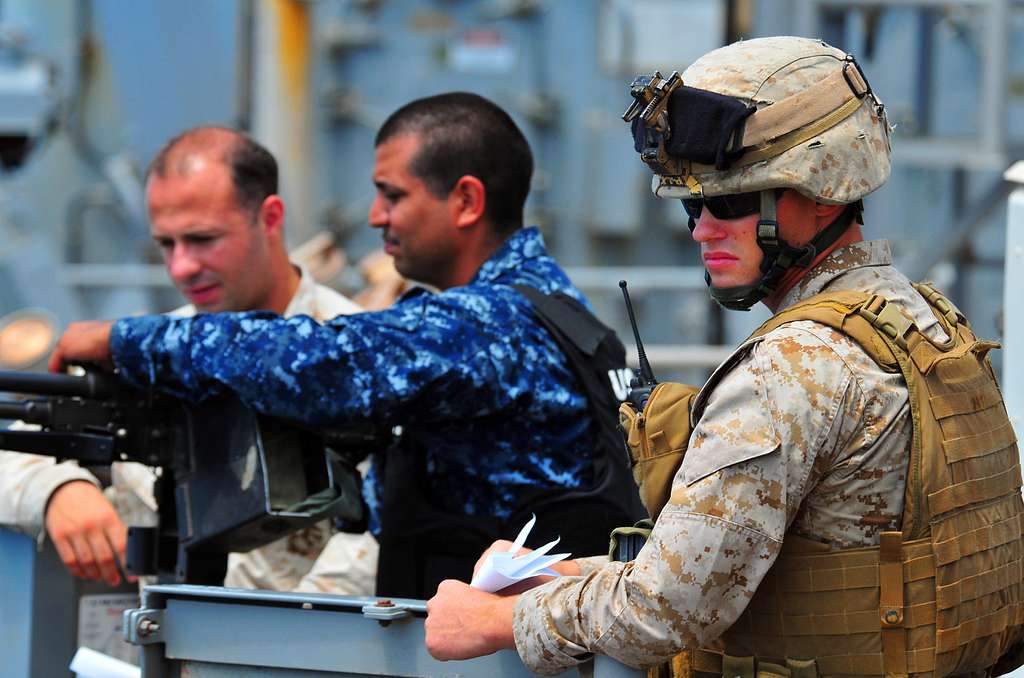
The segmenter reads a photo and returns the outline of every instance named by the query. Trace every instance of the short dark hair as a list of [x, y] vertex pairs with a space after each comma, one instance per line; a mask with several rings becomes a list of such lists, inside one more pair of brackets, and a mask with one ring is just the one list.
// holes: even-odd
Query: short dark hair
[[173, 138], [162, 147], [151, 163], [146, 173], [146, 181], [152, 176], [164, 177], [171, 171], [182, 171], [183, 166], [179, 165], [187, 156], [195, 154], [220, 154], [218, 159], [230, 169], [236, 200], [239, 207], [252, 213], [256, 213], [266, 198], [278, 192], [278, 166], [275, 158], [266, 148], [244, 133], [226, 127], [210, 126], [200, 126], [184, 131]]
[[375, 147], [403, 134], [417, 134], [421, 140], [421, 146], [410, 164], [410, 172], [426, 184], [427, 188], [438, 197], [448, 196], [461, 176], [472, 175], [482, 182], [486, 191], [485, 215], [499, 232], [507, 233], [523, 226], [523, 207], [529, 191], [533, 167], [533, 159], [528, 142], [508, 113], [486, 98], [468, 92], [452, 92], [415, 100], [395, 111], [384, 123], [375, 138]]

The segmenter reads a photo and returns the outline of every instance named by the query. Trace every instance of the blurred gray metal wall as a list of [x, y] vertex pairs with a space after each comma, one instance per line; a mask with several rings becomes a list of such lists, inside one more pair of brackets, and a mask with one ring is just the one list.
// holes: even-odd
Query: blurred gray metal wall
[[[627, 130], [618, 118], [631, 77], [654, 68], [682, 70], [694, 55], [726, 39], [725, 16], [732, 16], [735, 35], [802, 34], [819, 36], [857, 55], [895, 121], [893, 180], [867, 201], [867, 236], [892, 238], [897, 260], [912, 276], [934, 278], [966, 309], [983, 335], [998, 336], [1005, 193], [1000, 176], [1023, 142], [1024, 10], [1007, 0], [912, 1], [890, 3], [867, 0], [773, 0], [699, 3], [649, 2], [417, 2], [338, 0], [314, 4], [314, 127], [318, 189], [317, 215], [357, 252], [375, 245], [377, 235], [364, 226], [371, 193], [370, 176], [373, 132], [387, 114], [411, 98], [452, 89], [469, 89], [486, 95], [511, 111], [530, 139], [537, 157], [537, 177], [528, 210], [561, 260], [572, 266], [692, 266], [698, 262], [677, 203], [653, 200], [648, 191], [649, 173], [635, 158]], [[738, 341], [765, 313], [717, 314], [700, 292], [654, 291], [640, 295], [640, 314], [646, 339], [653, 343], [704, 343], [710, 340]], [[610, 291], [593, 294], [600, 314], [626, 329], [613, 279]]]
[[[201, 123], [235, 125], [241, 116], [236, 91], [239, 78], [239, 2], [120, 2], [116, 0], [0, 0], [0, 50], [23, 53], [47, 65], [58, 104], [54, 124], [19, 170], [0, 171], [0, 233], [8, 245], [0, 253], [0, 314], [25, 305], [44, 305], [55, 311], [62, 321], [145, 311], [177, 302], [177, 297], [151, 293], [167, 285], [163, 276], [132, 265], [152, 256], [143, 205], [141, 175], [145, 165], [162, 143], [182, 128]], [[0, 86], [0, 98], [9, 93]]]
[[[413, 0], [289, 0], [146, 2], [0, 0], [0, 22], [25, 34], [25, 44], [54, 63], [62, 114], [57, 127], [18, 173], [0, 176], [0, 227], [21, 247], [0, 254], [0, 311], [47, 301], [62, 319], [165, 309], [179, 302], [156, 265], [141, 204], [140, 172], [164, 140], [185, 127], [206, 122], [248, 127], [280, 157], [292, 245], [325, 228], [335, 232], [354, 258], [379, 245], [378, 235], [366, 227], [374, 133], [387, 114], [412, 98], [454, 89], [477, 91], [510, 110], [534, 147], [537, 169], [527, 218], [542, 227], [557, 257], [587, 278], [600, 315], [626, 330], [615, 280], [604, 280], [589, 266], [680, 267], [699, 263], [678, 203], [655, 200], [648, 191], [649, 173], [635, 158], [626, 126], [619, 120], [629, 82], [637, 73], [685, 68], [690, 59], [733, 36], [810, 32], [857, 54], [896, 121], [893, 181], [868, 200], [868, 236], [892, 238], [897, 258], [910, 272], [936, 278], [972, 316], [982, 335], [998, 335], [1004, 208], [998, 178], [1024, 140], [1024, 12], [1008, 0], [911, 1], [805, 0]], [[663, 273], [629, 273], [637, 280], [639, 315], [649, 344], [736, 342], [765, 314], [719, 314], [702, 293], [699, 270], [678, 270], [679, 289], [665, 289]]]

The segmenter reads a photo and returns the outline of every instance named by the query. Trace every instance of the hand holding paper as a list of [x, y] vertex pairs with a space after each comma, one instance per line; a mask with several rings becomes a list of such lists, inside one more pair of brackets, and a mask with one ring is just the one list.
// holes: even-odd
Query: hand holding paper
[[524, 526], [508, 551], [491, 553], [474, 575], [470, 586], [488, 592], [496, 592], [517, 582], [538, 575], [559, 576], [550, 566], [569, 557], [569, 553], [547, 554], [559, 542], [558, 538], [535, 550], [520, 556], [515, 555], [524, 544], [536, 521], [536, 515], [529, 522]]

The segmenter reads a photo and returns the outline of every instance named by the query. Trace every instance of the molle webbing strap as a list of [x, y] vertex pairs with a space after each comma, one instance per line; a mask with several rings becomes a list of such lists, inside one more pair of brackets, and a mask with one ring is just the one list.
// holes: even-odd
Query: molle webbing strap
[[953, 628], [945, 629], [938, 629], [936, 633], [936, 652], [940, 654], [946, 652], [950, 652], [976, 639], [997, 634], [1002, 634], [1008, 627], [1020, 625], [1024, 619], [1024, 606], [1018, 604], [1000, 608], [982, 616], [969, 619]]
[[[881, 676], [886, 674], [883, 653], [878, 653], [832, 655], [817, 656], [814, 660], [779, 659], [785, 662], [790, 671], [790, 676], [803, 675], [793, 672], [793, 664], [803, 661], [812, 662], [816, 669], [816, 676]], [[734, 678], [736, 673], [727, 671], [723, 663], [723, 655], [715, 651], [699, 650], [695, 652], [694, 673], [695, 678]], [[935, 647], [916, 647], [907, 651], [904, 656], [909, 674], [917, 675], [931, 673], [935, 667]], [[759, 677], [763, 675], [760, 668], [765, 662], [755, 660], [755, 675]]]
[[983, 380], [983, 385], [978, 388], [965, 391], [929, 397], [929, 403], [935, 418], [941, 420], [956, 415], [969, 414], [983, 410], [1003, 403], [1001, 392], [988, 380]]
[[802, 614], [788, 613], [782, 621], [783, 633], [779, 634], [780, 621], [774, 611], [761, 612], [753, 609], [744, 623], [746, 631], [759, 636], [804, 637], [823, 635], [846, 636], [877, 633], [879, 629], [879, 611], [877, 606], [867, 610], [841, 610], [829, 612]]
[[[825, 656], [816, 658], [814, 662], [819, 676], [845, 675], [866, 676], [879, 676], [885, 674], [883, 654], [850, 654], [839, 656]], [[733, 678], [733, 674], [727, 674], [723, 669], [723, 657], [721, 653], [703, 650], [694, 652], [694, 675], [700, 678]], [[934, 647], [908, 649], [906, 656], [908, 672], [912, 674], [925, 674], [935, 670]], [[787, 664], [792, 664], [791, 660], [787, 660]]]
[[[851, 654], [831, 657], [827, 656], [816, 659], [820, 674], [824, 676], [843, 675], [860, 675], [881, 676], [886, 674], [884, 666], [884, 654]], [[906, 652], [906, 660], [908, 674], [923, 674], [933, 672], [935, 665], [935, 650], [931, 647], [915, 648]]]
[[[880, 585], [878, 549], [873, 547], [836, 551], [828, 551], [814, 555], [789, 554], [784, 547], [785, 566], [779, 573], [779, 591], [787, 595], [801, 593], [826, 593], [856, 588], [875, 589]], [[903, 542], [902, 550], [903, 578], [907, 583], [935, 577], [935, 565], [930, 540], [918, 540], [914, 542]]]
[[957, 535], [949, 539], [935, 542], [933, 547], [935, 552], [937, 566], [947, 565], [970, 555], [1006, 544], [1020, 538], [1021, 530], [1021, 514], [1016, 514], [1004, 520], [988, 525], [984, 525]]
[[1015, 560], [995, 569], [971, 575], [947, 585], [936, 585], [936, 607], [940, 610], [948, 609], [958, 605], [964, 601], [976, 599], [1004, 589], [1012, 585], [1020, 583], [1024, 577], [1024, 563], [1020, 560]]
[[1017, 441], [1011, 424], [1007, 421], [993, 430], [963, 436], [949, 440], [944, 440], [942, 444], [947, 462], [952, 463], [966, 459], [984, 456], [1007, 448]]
[[1018, 463], [1007, 470], [991, 476], [976, 478], [959, 483], [951, 485], [928, 495], [928, 509], [930, 514], [935, 516], [979, 502], [988, 501], [1005, 495], [1020, 487], [1021, 483], [1021, 470]]
[[883, 532], [880, 536], [879, 561], [880, 596], [877, 623], [881, 622], [881, 631], [885, 673], [889, 675], [907, 675], [906, 646], [906, 632], [904, 628], [904, 590], [902, 556], [902, 532]]
[[[894, 609], [900, 617], [892, 635], [898, 647], [900, 639], [896, 632], [904, 636], [902, 656], [910, 672], [930, 672], [934, 650], [928, 650], [921, 639], [934, 637], [935, 611], [934, 598], [928, 595], [934, 588], [935, 567], [929, 540], [902, 542], [899, 533], [886, 533], [885, 542], [889, 557], [883, 561], [881, 548], [869, 547], [831, 552], [823, 545], [796, 537], [787, 537], [775, 568], [769, 572], [747, 610], [726, 635], [727, 647], [732, 633], [737, 632], [760, 648], [767, 648], [766, 656], [792, 648], [804, 648], [792, 654], [798, 657], [816, 656], [819, 674], [881, 675], [886, 650], [879, 634], [883, 627], [879, 615]], [[821, 650], [821, 639], [836, 638], [835, 650], [859, 648], [858, 661], [848, 665], [848, 657], [831, 657]], [[915, 629], [919, 637], [912, 651], [907, 651], [905, 635]], [[863, 651], [874, 646], [878, 655], [865, 655]], [[814, 644], [806, 646], [803, 637]]]

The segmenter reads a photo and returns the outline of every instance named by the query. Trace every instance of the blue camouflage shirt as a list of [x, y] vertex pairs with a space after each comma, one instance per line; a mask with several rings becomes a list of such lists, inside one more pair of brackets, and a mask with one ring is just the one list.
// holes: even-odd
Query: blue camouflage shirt
[[[445, 509], [470, 515], [510, 516], [524, 488], [579, 487], [591, 484], [594, 441], [586, 396], [554, 339], [533, 316], [530, 302], [511, 286], [521, 283], [548, 293], [560, 291], [587, 303], [547, 251], [536, 227], [516, 231], [480, 268], [470, 283], [435, 294], [415, 289], [387, 310], [342, 316], [321, 325], [305, 315], [285, 318], [266, 312], [203, 314], [190, 318], [150, 316], [121, 319], [114, 324], [110, 342], [114, 362], [124, 377], [141, 387], [153, 386], [194, 403], [224, 388], [235, 392], [247, 404], [262, 413], [338, 430], [353, 422], [369, 420], [386, 427], [401, 426], [424, 446], [432, 502]], [[371, 529], [378, 527], [380, 479], [371, 471], [364, 483], [364, 493], [371, 510]]]

